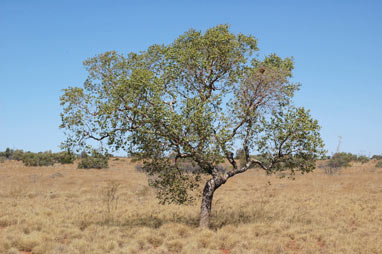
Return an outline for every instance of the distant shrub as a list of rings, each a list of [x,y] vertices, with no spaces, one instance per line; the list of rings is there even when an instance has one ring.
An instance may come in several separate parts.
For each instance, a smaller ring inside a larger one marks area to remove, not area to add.
[[[378,161],[375,166],[377,168],[382,168],[382,161]]]
[[[374,155],[370,158],[373,160],[382,160],[382,155]]]
[[[8,148],[3,152],[0,152],[0,157],[3,157],[5,161],[6,160],[22,160],[23,154],[24,156],[24,151],[22,150],[15,150]]]
[[[358,156],[351,153],[339,152],[341,153],[336,153],[332,156],[331,157],[328,162],[325,169],[326,173],[330,174],[334,174],[342,168],[350,167],[351,166],[351,162],[360,162],[363,164],[368,162],[371,160],[366,156],[362,155]]]
[[[12,154],[12,159],[14,160],[21,161],[24,155],[25,154],[23,150],[14,150]]]
[[[5,148],[7,149],[3,152],[0,152],[0,157],[3,157],[5,161],[6,160],[8,159],[8,160],[12,159],[12,156],[13,150],[9,148]]]
[[[196,173],[200,171],[200,167],[188,159],[178,159],[177,164],[180,170],[184,172],[191,173]],[[150,170],[146,168],[145,167],[142,163],[138,163],[135,165],[135,169],[139,172],[147,172]]]
[[[92,156],[88,156],[81,159],[80,163],[78,164],[78,168],[81,169],[88,169],[93,168],[97,169],[108,168],[108,161],[109,157],[102,154],[94,151],[92,154]],[[83,155],[82,153],[81,156]]]
[[[19,149],[18,150],[14,150],[7,148],[4,152],[0,152],[0,156],[5,160],[14,160],[21,161],[27,166],[48,166],[52,165],[57,162],[63,164],[73,163],[76,158],[76,155],[69,152],[65,152],[53,153],[51,151],[35,153],[31,152],[25,152]]]
[[[29,152],[24,154],[22,158],[22,160],[25,166],[50,166],[54,165],[55,159],[54,154],[48,151],[48,152],[33,153]]]
[[[6,159],[6,157],[4,156],[0,156],[0,163],[4,163]]]
[[[4,151],[4,156],[5,154],[6,159],[12,159],[13,150],[9,148],[6,148],[5,153]]]
[[[73,153],[65,151],[65,152],[56,153],[55,156],[55,161],[62,164],[71,164],[75,161],[76,157]]]
[[[244,167],[246,163],[245,153],[243,149],[239,149],[236,154],[235,159],[238,160],[239,164],[239,167]],[[250,159],[255,159],[263,162],[267,162],[266,156],[259,154],[257,155],[250,155]],[[253,164],[250,168],[259,168],[261,167],[257,164]]]
[[[361,162],[363,164],[369,162],[370,159],[366,156],[362,155],[361,155],[357,157],[356,161]]]
[[[357,160],[357,156],[350,153],[346,153],[342,152],[341,153],[337,153],[333,155],[329,161],[328,166],[334,168],[341,168],[350,167],[351,165],[350,163]]]
[[[336,153],[330,157],[325,168],[325,173],[329,174],[330,175],[336,174],[342,168],[350,167],[351,166],[351,162],[357,159],[357,156],[350,153],[346,153],[342,152],[340,153]]]

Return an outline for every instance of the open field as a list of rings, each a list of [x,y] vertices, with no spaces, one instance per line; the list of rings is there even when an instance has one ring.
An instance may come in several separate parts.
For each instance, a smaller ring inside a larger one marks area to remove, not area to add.
[[[128,159],[111,159],[109,170],[78,170],[75,165],[56,165],[52,167],[24,167],[21,162],[9,161],[0,164],[0,253],[34,253],[70,254],[125,253],[212,253],[216,254],[267,253],[382,253],[382,169],[374,169],[375,161],[364,164],[356,164],[351,168],[343,169],[340,175],[331,176],[324,174],[322,169],[316,169],[315,173],[296,177],[296,180],[281,179],[276,176],[266,176],[262,171],[252,170],[232,178],[216,192],[212,210],[212,230],[201,230],[197,228],[199,212],[199,201],[192,206],[163,206],[158,204],[153,191],[148,187],[145,174],[137,172]]]

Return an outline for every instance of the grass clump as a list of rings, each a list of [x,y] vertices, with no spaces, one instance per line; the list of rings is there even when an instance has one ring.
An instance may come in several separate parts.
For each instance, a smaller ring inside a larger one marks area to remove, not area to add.
[[[377,168],[382,168],[382,161],[378,161],[375,166]]]

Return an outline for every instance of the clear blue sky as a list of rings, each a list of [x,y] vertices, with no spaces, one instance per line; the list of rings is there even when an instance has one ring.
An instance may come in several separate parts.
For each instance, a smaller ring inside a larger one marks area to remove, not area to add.
[[[341,150],[358,154],[382,154],[382,1],[353,1],[349,0],[325,1],[221,1],[143,1],[76,1],[0,0],[0,151],[8,147],[34,151],[54,150],[58,152],[60,142],[64,140],[64,135],[58,127],[60,123],[59,97],[63,88],[81,85],[87,76],[81,61],[110,49],[125,52],[144,50],[151,44],[169,43],[191,27],[202,30],[223,23],[230,23],[232,31],[256,35],[262,55],[274,52],[283,57],[293,56],[295,60],[294,80],[303,84],[295,99],[296,104],[309,108],[322,127],[322,135],[329,153],[335,152],[339,135],[343,138]]]

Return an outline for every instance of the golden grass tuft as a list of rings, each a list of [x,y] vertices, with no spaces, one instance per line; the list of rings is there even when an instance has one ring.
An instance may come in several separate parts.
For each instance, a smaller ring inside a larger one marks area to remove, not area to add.
[[[252,170],[231,179],[215,193],[211,218],[211,230],[198,229],[199,203],[189,206],[159,205],[155,197],[155,192],[147,186],[147,180],[144,174],[136,171],[133,164],[127,159],[111,160],[109,170],[78,170],[75,165],[56,165],[52,167],[41,167],[29,168],[16,161],[6,161],[0,164],[0,253],[67,254],[100,254],[109,253],[114,254],[131,253],[144,254],[173,253],[192,254],[196,253],[227,254],[262,253],[382,253],[382,169],[376,168],[373,161],[366,164],[356,164],[331,176],[324,173],[324,169],[319,168],[314,173],[302,176],[297,176],[295,180],[281,179],[276,176],[266,176],[261,170]],[[56,173],[60,173],[64,177],[51,177]]]

